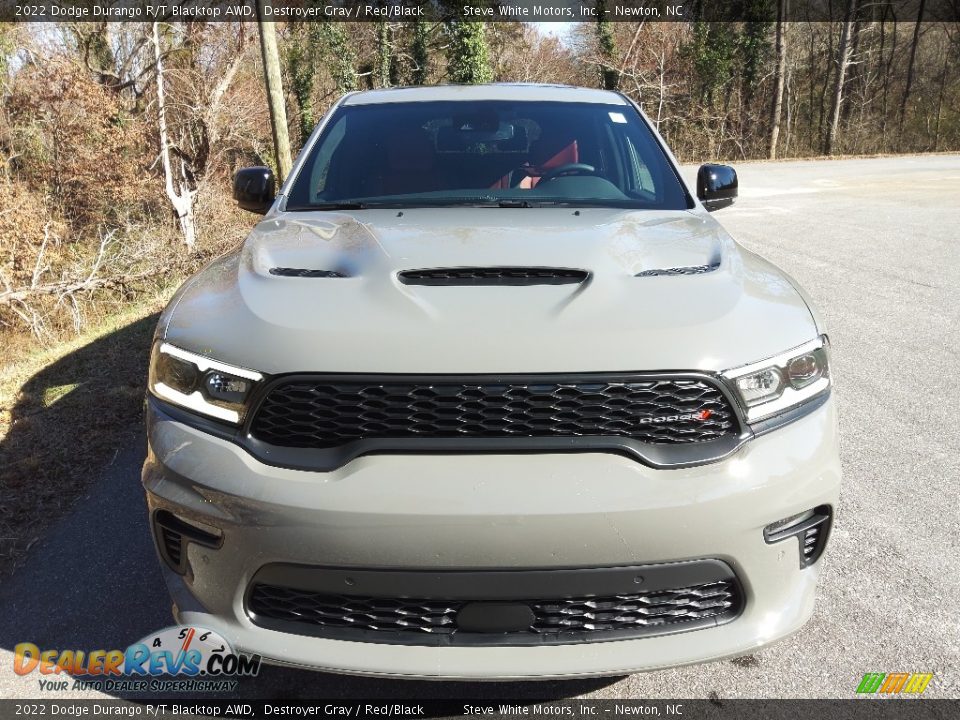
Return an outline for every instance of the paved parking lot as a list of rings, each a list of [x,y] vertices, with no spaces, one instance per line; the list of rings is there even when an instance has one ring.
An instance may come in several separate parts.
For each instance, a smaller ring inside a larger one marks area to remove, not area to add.
[[[716,216],[737,239],[787,270],[812,296],[830,328],[842,421],[843,498],[822,578],[822,595],[814,618],[800,634],[760,653],[733,661],[606,680],[514,684],[429,683],[369,680],[271,668],[243,686],[243,695],[269,698],[382,697],[562,698],[580,695],[609,698],[736,697],[850,697],[864,672],[936,672],[927,696],[960,697],[960,523],[960,432],[956,418],[960,397],[960,155],[884,159],[740,164],[741,201]],[[101,481],[32,551],[28,564],[0,586],[0,697],[38,697],[36,678],[20,679],[12,673],[12,647],[28,640],[47,647],[119,648],[169,623],[169,606],[146,530],[138,474],[143,448],[137,432],[127,439]]]

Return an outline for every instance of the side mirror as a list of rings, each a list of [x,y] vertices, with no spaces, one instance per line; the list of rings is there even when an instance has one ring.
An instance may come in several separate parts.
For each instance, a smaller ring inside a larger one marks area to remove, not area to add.
[[[233,197],[240,208],[259,214],[265,214],[271,206],[275,198],[275,179],[272,171],[269,167],[258,166],[241,169],[235,174],[233,186]]]
[[[711,212],[732,205],[738,194],[738,181],[736,171],[730,166],[714,164],[704,164],[699,168],[697,178],[697,196],[707,210]]]

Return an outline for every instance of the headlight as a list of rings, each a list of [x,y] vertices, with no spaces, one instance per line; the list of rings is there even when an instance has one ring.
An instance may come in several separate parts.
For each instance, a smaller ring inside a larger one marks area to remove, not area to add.
[[[260,373],[213,360],[181,349],[167,343],[158,342],[153,345],[149,376],[149,389],[158,398],[202,414],[235,424],[242,422],[246,406],[246,402],[257,382],[264,378]]]
[[[817,339],[786,353],[768,360],[727,371],[723,375],[735,389],[746,414],[747,423],[751,423],[785,411],[819,396],[829,388],[831,382],[829,373],[828,340],[825,335]]]

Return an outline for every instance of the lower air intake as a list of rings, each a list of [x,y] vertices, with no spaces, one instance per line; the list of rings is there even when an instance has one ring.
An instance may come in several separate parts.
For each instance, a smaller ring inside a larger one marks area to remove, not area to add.
[[[160,536],[162,552],[173,569],[180,570],[182,563],[182,543],[183,539],[181,535],[173,530],[160,526]]]
[[[156,510],[153,515],[154,532],[161,557],[172,570],[183,575],[187,570],[187,547],[191,542],[208,548],[218,548],[222,542],[222,536],[216,533],[207,531],[186,522],[167,510]]]
[[[743,597],[735,578],[722,579],[680,587],[607,595],[585,595],[557,598],[528,598],[493,602],[466,598],[380,597],[333,594],[287,586],[254,582],[248,596],[247,611],[255,624],[285,632],[366,642],[423,645],[496,645],[555,644],[623,639],[714,627],[735,618],[743,608]],[[494,625],[506,608],[512,609],[512,618],[522,618],[520,624],[497,632],[477,629]],[[484,626],[484,611],[489,613],[490,623]]]
[[[813,564],[822,556],[828,540],[832,523],[832,507],[824,505],[802,514],[796,520],[786,519],[768,526],[764,530],[764,539],[769,544],[779,543],[790,538],[798,538],[800,567],[804,568]]]

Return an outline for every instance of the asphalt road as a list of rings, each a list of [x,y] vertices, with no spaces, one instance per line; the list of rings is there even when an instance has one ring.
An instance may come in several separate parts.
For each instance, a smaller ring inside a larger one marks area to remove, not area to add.
[[[923,671],[936,673],[926,696],[960,697],[960,433],[956,417],[960,402],[960,236],[960,155],[883,159],[743,164],[739,167],[741,200],[716,216],[737,239],[781,266],[805,287],[825,316],[834,344],[834,369],[842,416],[842,459],[846,480],[832,543],[824,562],[821,596],[815,616],[799,635],[752,656],[733,661],[603,680],[529,683],[438,683],[373,680],[267,667],[256,681],[241,685],[242,696],[266,698],[331,697],[616,698],[850,697],[865,672]],[[138,475],[143,449],[139,431],[118,442],[118,455],[85,497],[32,550],[27,564],[0,587],[0,697],[91,697],[86,693],[40,693],[35,675],[22,679],[12,673],[12,647],[27,640],[44,647],[118,648],[170,623],[169,606],[148,536]]]

